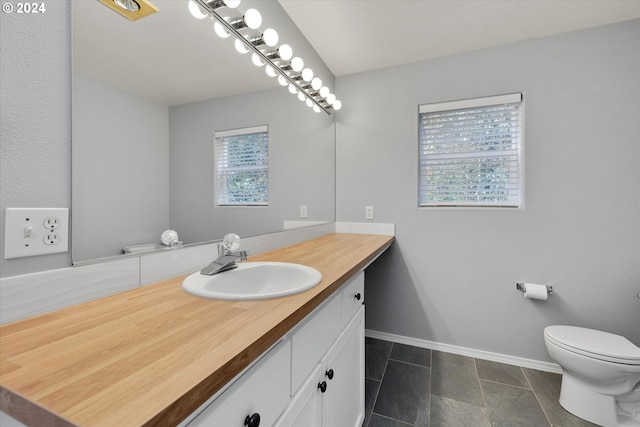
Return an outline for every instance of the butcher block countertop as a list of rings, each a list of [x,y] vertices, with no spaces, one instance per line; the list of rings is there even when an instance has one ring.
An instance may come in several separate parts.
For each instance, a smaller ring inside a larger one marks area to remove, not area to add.
[[[333,234],[249,258],[249,261],[275,261],[299,263],[319,269],[323,276],[322,282],[313,289],[293,296],[259,301],[226,301],[205,299],[188,294],[181,289],[184,276],[42,315],[0,326],[0,409],[29,425],[45,426],[171,426],[179,423],[225,385],[356,273],[391,245],[393,236]]]

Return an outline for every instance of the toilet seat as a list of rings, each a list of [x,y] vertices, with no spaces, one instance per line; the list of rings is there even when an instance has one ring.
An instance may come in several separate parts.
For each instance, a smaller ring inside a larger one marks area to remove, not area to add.
[[[552,343],[568,351],[596,359],[614,363],[630,365],[640,365],[640,348],[622,336],[600,331],[580,327],[553,325],[545,328],[544,333],[545,337]]]

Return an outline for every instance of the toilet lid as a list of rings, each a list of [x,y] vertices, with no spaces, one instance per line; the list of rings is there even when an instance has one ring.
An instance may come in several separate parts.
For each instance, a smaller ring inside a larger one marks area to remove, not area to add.
[[[546,327],[544,332],[546,337],[556,344],[568,350],[591,357],[602,360],[625,364],[640,365],[640,348],[622,336],[600,331],[580,327],[555,325]]]

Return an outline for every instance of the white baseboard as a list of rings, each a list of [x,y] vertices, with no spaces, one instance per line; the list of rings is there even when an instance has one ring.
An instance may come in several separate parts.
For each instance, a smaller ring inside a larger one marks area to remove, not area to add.
[[[547,362],[512,356],[452,345],[387,333],[366,329],[365,334],[367,337],[379,339],[401,344],[411,345],[417,347],[446,352],[490,361],[548,372],[560,374],[562,373],[560,366],[554,363]]]

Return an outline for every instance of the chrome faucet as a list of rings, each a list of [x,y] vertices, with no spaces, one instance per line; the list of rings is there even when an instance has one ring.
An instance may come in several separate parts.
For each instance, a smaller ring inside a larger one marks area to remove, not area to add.
[[[200,271],[201,274],[206,275],[213,275],[236,268],[238,262],[246,261],[248,253],[244,250],[233,252],[231,251],[240,247],[240,238],[234,234],[227,234],[222,243],[218,244],[218,258]]]

